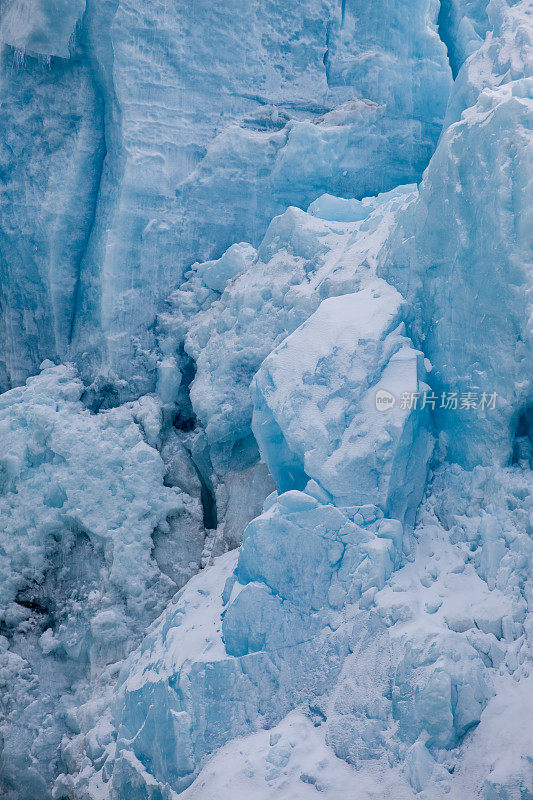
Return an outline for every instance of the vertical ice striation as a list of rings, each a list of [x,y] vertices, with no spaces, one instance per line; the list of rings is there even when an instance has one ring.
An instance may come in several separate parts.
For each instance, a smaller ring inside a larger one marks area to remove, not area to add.
[[[437,392],[457,392],[458,410],[438,410],[438,425],[451,458],[471,467],[494,460],[503,465],[511,459],[513,434],[518,418],[530,402],[533,359],[531,332],[531,287],[533,242],[531,220],[533,173],[532,169],[533,79],[531,4],[523,2],[495,13],[495,30],[461,70],[450,103],[451,119],[420,185],[420,197],[400,220],[398,229],[382,252],[382,274],[415,304],[419,339],[415,341],[434,365],[433,381]],[[475,408],[468,402],[467,392],[475,393]],[[490,397],[496,393],[495,408],[490,408]]]
[[[12,48],[4,47],[0,54],[0,123],[3,133],[0,146],[0,385],[3,389],[21,383],[47,357],[63,359],[67,356],[74,320],[82,259],[91,233],[104,152],[102,132],[103,111],[101,98],[93,83],[90,69],[82,56],[69,60],[53,58],[49,61],[33,55],[17,55]]]
[[[65,14],[36,1],[29,6],[18,0],[5,12],[3,28],[8,60],[12,60],[14,46],[28,55],[36,52],[51,59],[48,84],[57,97],[71,98],[69,85],[53,88],[56,71],[76,69],[57,63],[68,56],[63,31],[79,20],[74,36],[90,69],[90,90],[102,104],[95,119],[89,98],[78,123],[91,129],[95,155],[84,167],[83,194],[73,199],[85,216],[75,229],[92,219],[90,240],[81,236],[73,267],[77,283],[74,323],[70,297],[54,312],[46,293],[35,288],[43,316],[62,315],[73,327],[73,353],[88,378],[101,372],[114,379],[122,396],[138,394],[153,388],[154,374],[150,328],[161,301],[193,261],[217,257],[236,239],[258,244],[271,218],[291,204],[306,206],[324,191],[358,197],[393,188],[396,184],[418,179],[436,144],[451,84],[445,49],[437,35],[437,5],[429,0],[401,6],[393,14],[389,3],[374,4],[370,18],[357,4],[312,0],[294,4],[228,2],[222,5],[186,0],[141,4],[132,0],[89,0],[85,10],[74,3]],[[39,348],[19,331],[12,361],[21,362],[18,369],[9,369],[7,379],[14,384],[36,369],[42,356],[63,356],[62,342],[56,346],[49,333]],[[23,231],[4,258],[8,277],[15,268],[30,274],[47,272],[42,246],[31,256],[23,251]],[[38,156],[40,133],[31,124],[17,133],[15,146],[28,153],[21,172]],[[60,226],[56,248],[74,249]],[[3,70],[8,89],[17,82],[17,71]],[[58,174],[67,181],[73,165],[69,157]],[[4,303],[7,328],[14,301],[8,295]],[[45,159],[41,185],[54,178]],[[98,170],[103,139],[107,158],[100,176]],[[41,118],[55,120],[57,115],[44,109]],[[61,202],[65,208],[72,205],[67,193]],[[31,18],[31,31],[21,23]],[[8,35],[15,24],[19,36]],[[128,389],[115,379],[128,380]]]

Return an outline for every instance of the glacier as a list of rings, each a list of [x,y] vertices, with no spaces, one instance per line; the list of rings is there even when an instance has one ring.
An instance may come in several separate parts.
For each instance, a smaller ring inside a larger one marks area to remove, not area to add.
[[[533,800],[532,582],[533,486],[532,217],[533,7],[528,0],[466,0],[257,2],[189,0],[7,0],[0,8],[0,708],[0,794],[8,800],[231,800],[244,798],[390,800]]]
[[[45,109],[24,123],[7,152],[4,181],[15,195],[31,184],[31,200],[11,226],[3,224],[2,270],[10,277],[5,283],[27,285],[24,296],[3,300],[4,386],[15,385],[34,372],[43,358],[76,359],[87,381],[107,374],[110,386],[123,400],[152,390],[155,371],[150,328],[159,301],[180,284],[180,274],[195,261],[218,256],[235,241],[250,239],[257,245],[270,219],[291,204],[307,205],[324,191],[362,197],[419,178],[437,142],[451,81],[445,48],[437,34],[437,4],[432,0],[420,0],[403,20],[407,5],[392,15],[376,9],[356,37],[360,19],[366,16],[365,3],[309,0],[299,6],[251,3],[244,12],[242,1],[234,0],[220,9],[209,2],[173,0],[172,4],[98,1],[69,4],[69,14],[45,0],[11,0],[0,14],[0,41],[5,42],[2,105],[11,119],[21,116],[15,83],[31,86],[37,80],[36,97],[60,83],[55,98],[89,94],[75,118],[90,140],[77,144],[79,137],[66,109]],[[16,152],[26,148],[39,161],[39,141],[61,170],[84,174],[83,220],[69,218],[80,198],[53,189],[54,171],[17,173]],[[22,318],[26,304],[39,308],[32,331]],[[49,193],[62,198],[47,221],[46,198]],[[405,74],[404,92],[398,95],[397,71]],[[43,135],[31,129],[41,121],[47,129]],[[70,242],[68,231],[76,229],[80,241]],[[402,25],[410,28],[409,40],[401,34]],[[215,65],[209,53],[223,54]],[[48,276],[50,257],[57,268]]]

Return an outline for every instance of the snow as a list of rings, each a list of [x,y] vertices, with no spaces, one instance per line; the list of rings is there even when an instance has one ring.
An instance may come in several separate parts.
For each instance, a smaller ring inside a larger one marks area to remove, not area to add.
[[[0,794],[10,800],[151,800],[258,797],[372,800],[529,800],[533,795],[531,750],[533,457],[531,298],[531,3],[469,0],[249,2],[98,0],[60,4],[9,0],[0,12],[0,374]]]
[[[417,394],[423,390],[424,368],[422,354],[415,351],[405,335],[406,310],[400,295],[383,281],[375,279],[357,293],[324,300],[314,314],[265,359],[252,384],[254,411],[252,427],[261,452],[280,490],[304,487],[308,479],[314,479],[337,506],[363,505],[372,501],[392,516],[413,518],[425,484],[427,460],[432,450],[427,409],[401,409],[402,394]],[[380,391],[390,393],[397,404],[384,410],[376,406]]]
[[[391,798],[401,800],[415,796],[402,776],[395,776],[394,780],[380,780],[380,773],[360,774],[336,757],[325,743],[322,730],[301,712],[293,712],[269,731],[261,731],[244,738],[237,738],[221,749],[206,766],[192,785],[181,796],[186,800],[217,795],[222,800],[245,800],[251,795],[258,800],[268,800],[273,796],[280,800],[306,800],[317,797],[317,791],[326,797],[341,797],[347,800],[369,800],[373,798]]]

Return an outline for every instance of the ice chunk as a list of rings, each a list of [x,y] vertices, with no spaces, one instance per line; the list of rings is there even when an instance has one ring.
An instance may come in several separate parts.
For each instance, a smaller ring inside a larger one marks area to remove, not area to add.
[[[326,220],[345,222],[356,222],[365,219],[368,215],[368,206],[362,201],[354,199],[346,199],[333,196],[328,194],[323,194],[308,207],[308,213],[319,218]]]
[[[61,542],[61,531],[87,536],[95,552],[101,552],[108,564],[110,585],[121,592],[129,610],[138,614],[149,600],[147,585],[157,577],[151,559],[152,531],[171,514],[184,506],[178,493],[163,486],[163,463],[158,453],[144,442],[130,410],[122,409],[98,415],[85,410],[80,401],[83,387],[72,367],[47,368],[37,377],[29,380],[27,386],[1,395],[0,416],[5,451],[0,466],[4,526],[3,541],[1,604],[3,609],[28,587],[27,569],[31,568],[30,584],[34,585],[43,579],[47,566],[51,541]]]
[[[264,724],[273,725],[301,700],[322,694],[334,681],[346,656],[351,625],[342,625],[341,610],[359,599],[365,581],[372,580],[375,589],[384,585],[400,555],[391,540],[378,539],[374,528],[357,526],[343,512],[298,491],[285,493],[247,528],[241,554],[229,554],[218,559],[213,567],[192,579],[161,618],[139,650],[125,663],[113,706],[117,745],[115,755],[109,749],[105,768],[119,797],[130,784],[133,766],[139,788],[155,781],[159,787],[167,782],[178,791],[189,785],[208,755],[231,738],[252,732]],[[80,791],[87,777],[81,775],[77,786]]]
[[[425,484],[426,464],[431,449],[427,409],[402,407],[402,397],[418,396],[425,388],[422,359],[405,335],[406,308],[399,294],[379,279],[357,293],[323,301],[318,310],[265,360],[252,384],[254,404],[253,429],[262,453],[280,490],[304,487],[312,477],[339,507],[375,502],[390,516],[412,520]],[[388,402],[383,408],[379,404],[383,398]]]
[[[205,427],[215,471],[246,467],[257,458],[257,447],[251,433],[252,406],[249,387],[252,378],[266,356],[315,311],[322,298],[352,292],[371,276],[375,268],[377,255],[401,210],[413,202],[418,193],[415,186],[406,186],[356,203],[362,209],[360,222],[338,222],[324,220],[293,207],[273,220],[259,249],[258,258],[249,269],[231,282],[220,298],[200,282],[197,273],[172,296],[169,312],[161,317],[161,346],[165,353],[177,350],[184,339],[187,353],[195,360],[196,372],[191,387],[191,398],[195,413]]]
[[[424,732],[428,734],[427,745],[434,748],[451,748],[456,746],[467,731],[478,723],[485,705],[493,692],[486,674],[482,660],[472,646],[456,635],[450,633],[447,637],[441,635],[438,640],[432,637],[406,646],[404,656],[396,671],[393,699],[393,712],[405,737],[415,740]]]
[[[228,281],[240,274],[246,272],[257,256],[256,250],[250,245],[246,243],[232,245],[218,260],[205,262],[196,266],[196,271],[203,282],[208,288],[219,292],[223,291]]]
[[[408,203],[409,194],[416,194],[418,188],[415,184],[408,186],[399,186],[389,192],[363,198],[359,200],[351,198],[347,199],[326,194],[320,196],[308,207],[308,213],[321,219],[325,220],[343,222],[357,222],[365,220],[374,212],[381,207],[382,214],[385,210],[385,204],[390,204],[388,209],[389,213],[393,212],[398,204],[390,201],[398,200]]]

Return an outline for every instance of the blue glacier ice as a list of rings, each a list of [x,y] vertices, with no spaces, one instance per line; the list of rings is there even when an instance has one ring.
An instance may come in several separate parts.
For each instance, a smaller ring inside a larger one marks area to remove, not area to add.
[[[3,449],[0,459],[0,510],[2,525],[0,612],[3,645],[0,661],[7,692],[3,695],[6,727],[0,760],[3,776],[28,797],[43,796],[57,766],[54,754],[70,725],[68,721],[80,683],[86,682],[92,670],[102,669],[127,655],[141,625],[147,625],[199,565],[204,545],[199,487],[183,484],[182,490],[165,484],[165,465],[158,451],[146,441],[157,428],[158,405],[145,402],[94,415],[80,401],[84,388],[75,368],[45,362],[41,373],[27,381],[27,385],[0,395],[0,427]],[[170,533],[180,540],[180,559],[175,558],[171,570],[162,550]],[[192,571],[189,561],[197,561]]]
[[[257,457],[257,445],[251,430],[252,406],[249,385],[265,357],[316,310],[322,299],[354,291],[375,274],[377,253],[386,239],[396,215],[417,196],[416,186],[408,185],[361,201],[340,198],[333,204],[330,196],[320,196],[310,207],[308,212],[292,207],[272,221],[258,250],[248,266],[236,258],[235,244],[223,257],[224,264],[193,265],[190,276],[170,298],[167,309],[160,316],[160,345],[165,357],[179,363],[185,355],[194,360],[195,372],[190,388],[190,398],[196,415],[204,426],[215,471],[223,472],[233,466],[245,465]],[[239,271],[228,284],[216,291],[209,287],[204,276],[217,270],[222,280],[226,277],[230,259],[234,269]],[[174,397],[182,404],[178,389]],[[352,269],[354,264],[362,267],[361,271]]]
[[[531,188],[531,116],[532,112],[531,81],[532,10],[528,4],[519,4],[495,16],[495,32],[500,38],[489,37],[479,51],[465,64],[457,80],[457,94],[450,99],[451,126],[445,131],[421,183],[419,200],[412,205],[385,249],[378,272],[388,279],[418,308],[419,336],[413,339],[433,364],[433,384],[437,392],[456,391],[460,397],[469,391],[497,395],[495,410],[480,408],[473,414],[465,407],[452,414],[437,410],[443,443],[451,458],[471,467],[494,459],[501,464],[512,458],[512,434],[531,397],[532,346],[530,325],[531,301],[529,290],[532,263]],[[464,157],[464,153],[476,153],[473,162]],[[416,230],[416,246],[411,237]]]
[[[113,758],[111,785],[119,797],[126,787],[142,787],[147,762],[152,764],[152,775],[161,783],[185,789],[205,755],[234,736],[257,728],[261,717],[270,725],[278,721],[300,698],[321,694],[335,679],[347,654],[352,622],[349,617],[343,623],[344,607],[372,587],[382,587],[395,566],[401,541],[401,527],[379,517],[369,529],[354,508],[350,514],[359,518],[363,528],[341,511],[294,490],[278,497],[263,515],[249,525],[234,573],[235,554],[224,555],[214,567],[190,582],[123,671],[114,713],[119,736],[115,745],[96,734],[99,760]],[[81,775],[80,790],[90,796],[99,782],[88,773],[88,783]],[[303,572],[307,577],[303,584],[297,577]]]
[[[90,132],[90,145],[71,155],[73,130],[40,136],[38,123],[59,125],[68,110],[45,107],[16,133],[14,147],[41,161],[37,148],[43,139],[66,175],[78,165],[85,176],[84,221],[64,218],[79,200],[58,189],[52,224],[40,211],[48,193],[53,191],[54,171],[46,166],[35,178],[31,169],[18,174],[8,160],[3,179],[18,194],[33,179],[32,200],[16,221],[2,255],[3,272],[34,276],[24,296],[2,301],[7,357],[3,385],[19,384],[46,357],[75,357],[87,377],[107,376],[122,398],[151,390],[155,371],[150,330],[158,305],[194,260],[217,257],[236,240],[259,242],[271,218],[292,203],[304,207],[324,191],[360,197],[418,179],[436,145],[452,80],[444,46],[437,34],[438,7],[434,0],[420,0],[391,14],[388,2],[377,5],[369,19],[363,3],[309,0],[297,5],[231,1],[220,7],[208,2],[137,3],[96,0],[68,3],[68,13],[44,0],[11,0],[1,18],[0,39],[5,42],[2,103],[9,116],[16,114],[17,100],[11,97],[13,86],[46,63],[42,90],[68,100],[83,91],[94,95],[79,112],[77,124]],[[11,318],[27,305],[39,308],[39,323],[29,339],[24,324],[12,325]],[[67,339],[52,329],[55,317],[67,322]],[[53,246],[56,272],[47,277],[47,252]],[[42,229],[34,251],[24,253],[24,243]],[[53,285],[62,288],[59,305],[53,303]],[[73,244],[64,227],[78,231],[79,241]]]
[[[76,27],[86,10],[86,0],[59,0],[53,4],[47,4],[39,0],[8,0],[0,13],[0,41],[27,54],[68,59],[71,53],[70,45],[74,37]]]
[[[422,353],[415,351],[405,333],[406,308],[400,295],[386,283],[377,279],[358,292],[324,300],[314,314],[267,357],[252,382],[253,414],[252,427],[262,455],[279,489],[303,488],[311,478],[337,506],[376,504],[387,514],[412,521],[426,482],[426,464],[432,449],[428,407],[421,409],[402,408],[400,402],[385,410],[376,405],[382,395],[419,394],[427,387]]]
[[[0,695],[0,795],[8,800],[311,800],[524,800],[533,799],[532,700],[533,367],[531,334],[533,13],[529,0],[467,0],[248,2],[101,0],[7,0],[0,8]]]
[[[485,0],[443,0],[440,6],[439,17],[439,32],[441,37],[446,44],[451,68],[455,77],[468,57],[479,49],[487,33],[491,29],[490,18],[490,10],[499,5]]]

